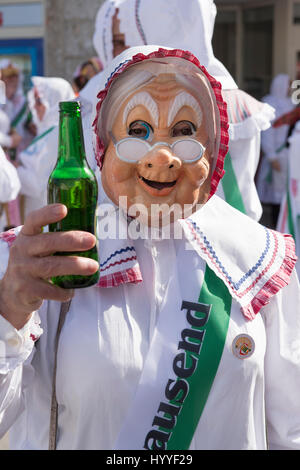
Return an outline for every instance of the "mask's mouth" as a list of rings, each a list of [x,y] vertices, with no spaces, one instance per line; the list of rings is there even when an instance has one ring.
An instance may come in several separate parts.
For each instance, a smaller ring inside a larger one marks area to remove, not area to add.
[[[154,197],[164,197],[170,195],[176,186],[177,182],[178,184],[178,179],[174,181],[168,181],[166,182],[151,180],[145,178],[140,175],[139,174],[137,179],[140,185],[143,189],[145,191],[151,196]]]
[[[138,177],[146,184],[150,187],[155,189],[160,190],[167,188],[171,188],[176,185],[177,180],[170,182],[161,182],[157,181],[149,180],[141,176]]]

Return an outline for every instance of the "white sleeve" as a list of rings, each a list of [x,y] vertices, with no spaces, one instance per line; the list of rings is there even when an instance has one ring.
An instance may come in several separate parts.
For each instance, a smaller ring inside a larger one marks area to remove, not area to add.
[[[10,148],[12,145],[12,140],[11,136],[8,135],[1,132],[0,133],[0,144],[1,146]]]
[[[51,132],[30,146],[19,155],[19,160],[21,164],[17,169],[21,184],[21,193],[26,196],[35,197],[40,197],[47,188],[48,179],[57,160],[58,144],[58,129],[54,128]]]
[[[31,318],[21,330],[17,330],[6,320],[0,314],[0,438],[4,436],[24,408],[24,391],[33,378],[34,370],[31,365],[31,361],[34,354],[34,347],[35,341],[41,335],[42,331],[39,326],[40,322],[39,316],[36,311]]]
[[[261,146],[263,151],[265,155],[268,160],[273,160],[277,158],[276,149],[277,151],[276,144],[276,139],[275,137],[276,133],[276,129],[272,127],[270,127],[270,128],[262,132],[261,137]]]
[[[8,161],[1,147],[0,148],[0,203],[5,203],[14,200],[17,196],[19,192],[21,187],[19,178],[17,172],[16,168]]]
[[[299,393],[300,387],[300,285],[294,269],[289,285],[285,287],[272,298],[269,305],[263,309],[262,315],[265,321],[267,338],[267,347],[265,359],[265,389],[266,405],[267,435],[269,450],[288,450],[295,449],[300,450],[300,397]]]
[[[21,330],[17,330],[5,319],[0,314],[0,438],[5,434],[22,411],[24,407],[24,391],[31,378],[34,371],[30,364],[33,354],[35,341],[39,338],[42,333],[40,326],[40,319],[38,313],[35,311],[31,318]],[[6,242],[0,239],[0,275],[3,276],[7,265],[9,248]]]

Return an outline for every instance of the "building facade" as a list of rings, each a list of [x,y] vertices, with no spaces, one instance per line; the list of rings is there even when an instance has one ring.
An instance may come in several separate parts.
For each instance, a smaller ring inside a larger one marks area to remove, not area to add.
[[[75,70],[80,63],[95,55],[92,39],[96,14],[103,0],[0,0],[0,59],[9,57],[22,68],[25,79],[24,84],[27,89],[30,85],[30,75],[59,76],[71,81]]]
[[[215,54],[227,67],[237,81],[239,87],[259,98],[268,92],[272,77],[279,73],[288,73],[292,80],[300,77],[300,0],[215,0],[218,10],[213,43]],[[96,14],[103,0],[0,0],[0,58],[10,56],[23,68],[25,79],[25,86],[29,86],[30,75],[36,74],[64,77],[70,81],[78,64],[95,54],[92,39]]]
[[[228,68],[241,88],[258,98],[260,98],[268,92],[272,78],[279,73],[287,73],[293,81],[300,78],[300,1],[292,0],[215,0],[218,10],[213,42],[215,54]]]

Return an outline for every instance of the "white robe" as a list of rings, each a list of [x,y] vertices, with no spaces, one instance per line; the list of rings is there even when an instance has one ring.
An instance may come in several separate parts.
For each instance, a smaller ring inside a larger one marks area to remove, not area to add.
[[[280,211],[277,224],[277,230],[283,233],[289,233],[294,237],[296,248],[296,253],[299,259],[300,253],[300,171],[299,156],[300,134],[300,123],[297,123],[289,140],[290,145],[287,152],[287,167],[288,165],[286,190],[283,196],[280,207]],[[299,277],[300,271],[300,263],[298,259],[296,267]]]
[[[32,79],[33,84],[46,108],[42,121],[39,120],[35,108],[34,93],[32,89],[28,94],[29,105],[33,115],[33,119],[38,129],[37,137],[19,156],[20,165],[18,168],[18,173],[21,183],[21,193],[24,197],[24,214],[25,218],[31,211],[41,208],[47,204],[47,186],[49,177],[56,163],[58,154],[58,142],[59,102],[64,101],[73,100],[75,96],[71,86],[66,80],[59,78],[34,76]]]
[[[20,190],[21,184],[17,172],[16,168],[8,161],[1,147],[0,148],[0,205],[7,202],[14,200],[17,196]],[[0,216],[0,231],[2,231],[7,224],[6,217],[4,211]]]
[[[10,128],[10,122],[8,117],[6,113],[1,109],[0,110],[0,145],[3,147],[11,147],[12,142],[12,138],[9,134]]]
[[[194,249],[186,250],[186,240],[146,240],[138,239],[134,244],[144,281],[136,285],[128,284],[101,290],[98,286],[76,291],[60,337],[56,382],[59,411],[58,449],[114,449],[132,402],[162,310],[176,295],[188,301],[197,302],[204,275],[205,261]],[[300,374],[300,297],[297,275],[293,273],[289,284],[272,297],[251,322],[241,314],[239,302],[233,299],[231,315],[225,346],[213,385],[189,449],[300,449],[299,400]],[[0,317],[0,404],[0,435],[10,429],[10,445],[12,449],[47,449],[48,443],[53,361],[53,346],[60,306],[57,302],[44,302],[42,307],[20,331],[15,330],[5,319]],[[242,227],[239,234],[224,236],[225,258],[241,265],[246,261],[248,253],[241,253],[238,240],[248,229],[257,230],[258,239],[263,230],[215,196],[193,218],[205,232],[211,230],[212,238],[216,228],[230,225]],[[255,343],[255,351],[250,358],[238,359],[231,350],[238,334],[248,334]],[[2,271],[7,260],[8,250],[5,243],[0,241]],[[139,413],[137,423],[150,430],[152,421],[146,422]],[[43,332],[35,347],[29,335],[40,336],[39,316]],[[127,448],[143,448],[143,434],[136,443]],[[176,293],[169,290],[172,281],[177,281],[180,289]],[[222,244],[218,246],[210,240],[218,257]],[[174,311],[174,322],[169,323],[171,329],[177,321]],[[217,221],[214,213],[215,209],[220,215]],[[169,377],[166,367],[165,380]]]
[[[286,147],[289,125],[284,125],[277,128],[270,127],[262,133],[262,146],[263,156],[260,169],[258,176],[258,191],[260,198],[263,203],[280,204],[286,191],[288,166],[288,150]],[[292,110],[295,106],[288,94],[290,83],[289,75],[279,74],[273,80],[271,85],[270,94],[264,97],[262,101],[272,106],[275,110],[275,118],[278,118],[284,114]],[[272,169],[271,164],[273,160],[278,160],[280,165],[280,171]]]
[[[9,122],[9,128],[14,127],[16,131],[22,138],[17,150],[20,151],[27,147],[31,142],[33,137],[31,133],[26,129],[25,124],[28,118],[28,113],[29,111],[27,102],[26,97],[23,90],[23,76],[21,71],[19,75],[19,80],[18,87],[14,95],[11,99],[5,99],[5,103],[1,105],[1,110],[7,115]],[[6,59],[0,60],[0,69],[4,69],[10,65],[10,61]],[[6,144],[0,144],[2,145],[9,146],[6,138]],[[14,64],[11,64],[17,68],[19,67]],[[15,119],[18,122],[14,122]]]
[[[25,218],[31,211],[39,209],[47,204],[47,186],[50,175],[55,166],[57,160],[58,144],[58,126],[56,125],[48,129],[49,132],[38,140],[35,140],[27,149],[20,153],[19,157],[20,165],[17,169],[21,184],[21,193],[24,197],[24,216]]]

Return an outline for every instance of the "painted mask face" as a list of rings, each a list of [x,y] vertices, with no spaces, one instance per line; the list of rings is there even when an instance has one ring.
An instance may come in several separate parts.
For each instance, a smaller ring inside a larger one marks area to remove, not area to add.
[[[158,206],[163,205],[167,212],[174,204],[181,208],[181,218],[186,205],[194,210],[197,204],[206,203],[210,189],[210,168],[211,152],[207,129],[207,116],[198,99],[192,92],[177,82],[174,75],[162,74],[149,83],[130,95],[122,104],[113,123],[110,141],[105,156],[102,171],[102,182],[105,192],[115,204],[119,205],[120,197],[127,196],[127,210],[130,215],[135,216],[138,211],[141,222],[153,226],[153,213],[157,214]],[[162,214],[160,224],[165,225],[163,218],[169,214]]]

